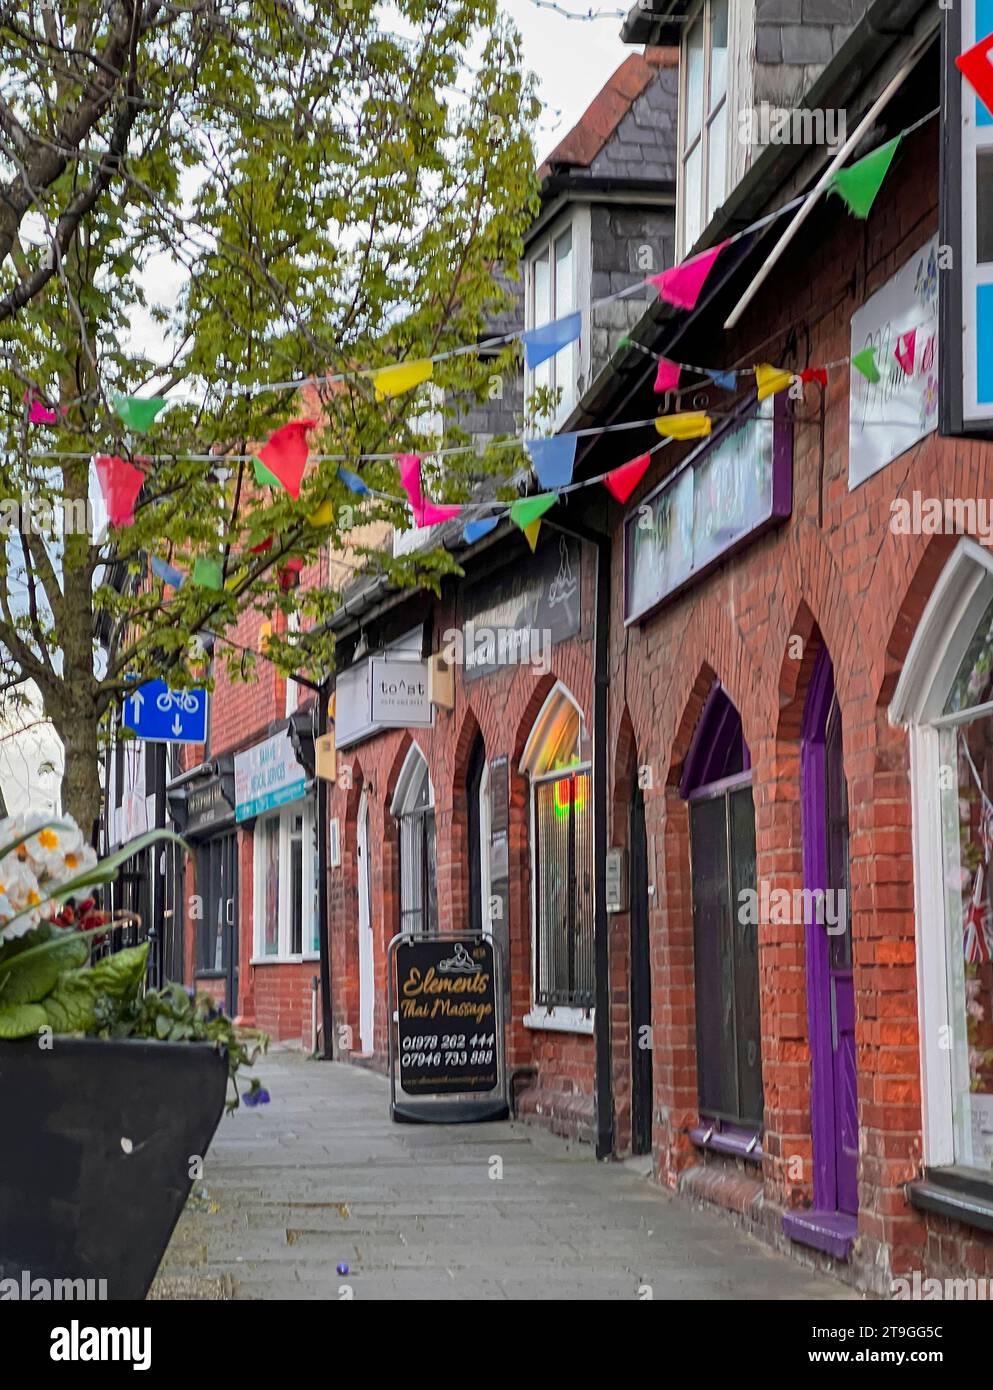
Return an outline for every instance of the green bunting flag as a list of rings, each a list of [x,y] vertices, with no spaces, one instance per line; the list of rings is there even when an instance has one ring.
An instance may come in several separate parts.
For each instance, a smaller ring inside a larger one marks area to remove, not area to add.
[[[217,559],[208,557],[198,557],[195,561],[192,573],[192,581],[195,585],[217,591],[221,591],[224,587],[223,568],[221,561]]]
[[[558,501],[557,493],[544,493],[520,499],[513,503],[510,510],[510,518],[522,531],[545,514]]]
[[[145,433],[152,425],[156,417],[169,403],[165,398],[154,397],[146,398],[118,395],[114,397],[114,409],[126,427],[138,433]]]
[[[868,216],[902,138],[902,133],[877,148],[849,167],[835,172],[828,186],[828,192],[837,193],[856,217],[864,219]]]
[[[872,384],[876,384],[882,379],[875,360],[875,347],[868,346],[853,356],[851,360],[854,367]]]
[[[257,458],[253,460],[253,468],[256,481],[261,485],[267,485],[279,488],[282,487],[280,480]]]

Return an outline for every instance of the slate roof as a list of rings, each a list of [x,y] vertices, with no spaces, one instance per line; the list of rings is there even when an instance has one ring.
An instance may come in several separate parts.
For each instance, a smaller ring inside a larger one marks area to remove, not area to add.
[[[676,174],[676,127],[678,104],[678,48],[648,47],[643,54],[628,55],[587,108],[578,122],[552,151],[538,170],[543,183],[565,173],[577,178],[674,182]]]

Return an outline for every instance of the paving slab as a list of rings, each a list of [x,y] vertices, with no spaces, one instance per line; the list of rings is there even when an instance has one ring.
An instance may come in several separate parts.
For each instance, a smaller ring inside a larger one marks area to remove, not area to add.
[[[478,1126],[410,1126],[391,1123],[388,1082],[366,1068],[312,1061],[292,1051],[278,1051],[258,1064],[272,1102],[224,1118],[170,1245],[151,1296],[158,1299],[253,1300],[376,1299],[614,1300],[661,1299],[852,1299],[852,1289],[772,1251],[716,1213],[697,1209],[653,1183],[641,1163],[596,1163],[590,1149],[516,1122]]]

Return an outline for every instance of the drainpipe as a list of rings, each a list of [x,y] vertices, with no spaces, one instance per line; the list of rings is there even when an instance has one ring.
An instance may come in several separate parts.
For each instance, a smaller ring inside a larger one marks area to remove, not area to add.
[[[595,1030],[596,1158],[609,1158],[614,1152],[614,1121],[611,1068],[609,953],[609,920],[606,908],[606,863],[608,832],[608,713],[610,582],[612,543],[610,535],[575,524],[567,526],[545,517],[544,524],[596,547],[596,579],[593,684],[593,803]]]
[[[333,1060],[333,1030],[328,901],[329,852],[328,833],[328,785],[324,778],[316,777],[316,796],[318,876],[320,887],[318,897],[318,923],[320,954],[321,1024],[322,1042],[320,1056],[322,1060]],[[297,673],[292,677],[296,683],[316,694],[316,735],[318,739],[327,734],[329,699],[331,683],[329,678],[317,683]]]

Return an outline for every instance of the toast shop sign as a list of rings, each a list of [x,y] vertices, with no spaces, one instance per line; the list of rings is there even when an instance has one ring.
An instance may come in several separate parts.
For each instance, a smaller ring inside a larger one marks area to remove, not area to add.
[[[371,664],[371,717],[373,724],[396,727],[430,726],[432,722],[427,666],[424,661],[374,659]]]

